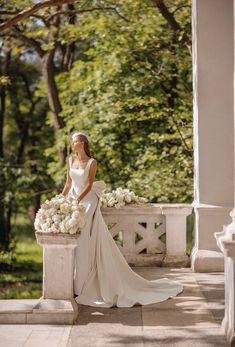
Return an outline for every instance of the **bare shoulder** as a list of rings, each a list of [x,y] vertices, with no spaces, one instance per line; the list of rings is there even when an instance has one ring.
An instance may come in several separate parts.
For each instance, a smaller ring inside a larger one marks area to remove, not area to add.
[[[97,165],[97,160],[94,158],[92,158],[92,160],[91,165],[95,165],[93,166]]]

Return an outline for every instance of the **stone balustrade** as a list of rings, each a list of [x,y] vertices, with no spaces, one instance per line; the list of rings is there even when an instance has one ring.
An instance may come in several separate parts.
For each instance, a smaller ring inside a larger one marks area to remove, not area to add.
[[[189,258],[186,253],[187,218],[192,212],[193,206],[189,204],[163,204],[152,203],[140,205],[126,205],[120,208],[110,207],[101,209],[102,214],[106,223],[120,250],[130,265],[135,266],[146,266],[150,265],[161,266],[188,266],[190,262]]]

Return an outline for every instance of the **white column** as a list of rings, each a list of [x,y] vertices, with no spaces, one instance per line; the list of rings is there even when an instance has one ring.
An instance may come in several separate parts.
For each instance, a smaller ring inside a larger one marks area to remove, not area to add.
[[[234,144],[233,115],[233,0],[193,0],[192,4],[193,74],[193,105],[194,127],[194,171],[195,175],[194,186],[195,229],[194,236],[194,247],[191,255],[192,269],[197,272],[218,271],[223,271],[223,256],[214,239],[214,232],[220,231],[223,224],[230,222],[229,212],[233,206],[234,196],[234,161],[233,150]]]
[[[235,206],[229,215],[232,217],[232,222],[227,225],[223,225],[223,230],[214,234],[218,246],[224,254],[225,278],[225,312],[224,317],[222,323],[222,327],[226,335],[228,341],[231,346],[235,346]],[[235,30],[235,0],[233,2],[233,33]],[[235,104],[235,68],[233,71],[234,84],[233,84],[234,106]],[[234,52],[234,67],[235,65],[235,34],[234,36],[233,48]],[[234,150],[233,154],[235,158],[235,138],[233,134]],[[235,126],[235,107],[234,109],[234,128]],[[233,191],[234,197],[235,195],[235,191]],[[233,178],[235,182],[235,175]]]

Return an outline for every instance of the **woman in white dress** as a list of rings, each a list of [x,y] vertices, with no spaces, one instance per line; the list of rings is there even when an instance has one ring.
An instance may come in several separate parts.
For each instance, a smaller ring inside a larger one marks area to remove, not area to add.
[[[97,161],[91,157],[87,136],[81,132],[75,132],[71,138],[71,145],[76,154],[75,156],[70,156],[67,162],[67,179],[62,194],[75,197],[79,203],[83,204],[86,208],[86,225],[81,231],[78,247],[75,250],[75,260],[74,285],[75,299],[77,303],[97,307],[104,307],[108,308],[113,306],[122,307],[131,307],[137,304],[144,305],[163,301],[175,296],[183,291],[183,286],[178,282],[165,278],[154,280],[147,280],[135,273],[128,264],[115,242],[103,218],[100,210],[101,204],[100,198],[105,188],[105,183],[102,181],[94,181],[97,169]]]

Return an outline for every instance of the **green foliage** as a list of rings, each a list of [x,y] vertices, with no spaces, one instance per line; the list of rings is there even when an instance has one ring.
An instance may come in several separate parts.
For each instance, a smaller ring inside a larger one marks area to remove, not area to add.
[[[17,27],[25,37],[37,43],[44,52],[55,49],[54,64],[56,75],[56,84],[62,109],[61,113],[65,126],[55,132],[53,115],[48,106],[46,84],[43,80],[40,62],[33,45],[29,46],[13,34],[0,39],[2,48],[0,58],[3,63],[5,52],[11,52],[9,76],[3,73],[0,79],[0,88],[5,87],[6,97],[6,110],[3,133],[4,155],[0,161],[3,177],[0,181],[0,198],[4,201],[6,212],[12,210],[11,221],[19,213],[27,214],[29,209],[50,196],[61,191],[65,182],[66,167],[59,166],[58,148],[66,146],[68,155],[71,151],[67,137],[74,129],[87,132],[90,142],[92,155],[98,160],[97,180],[102,179],[106,182],[108,191],[120,186],[131,189],[141,196],[145,196],[149,202],[191,202],[193,198],[192,103],[192,72],[190,47],[191,37],[191,4],[189,0],[170,2],[164,2],[180,26],[180,30],[174,31],[153,1],[128,0],[124,2],[118,0],[111,7],[109,1],[101,2],[106,9],[90,10],[98,4],[91,0],[84,5],[77,3],[73,6],[75,11],[88,10],[78,14],[74,25],[70,20],[72,15],[65,12],[69,7],[63,6],[64,13],[60,15],[59,27],[53,20],[56,9],[53,7],[41,10],[37,14],[18,23]],[[6,13],[13,10],[18,12],[35,3],[31,0],[13,1],[3,3]],[[70,44],[74,44],[74,60],[71,69],[63,69],[64,53]],[[10,14],[3,14],[2,21],[8,19]],[[185,34],[188,39],[184,42]]]
[[[36,175],[28,185],[36,188],[38,176],[43,181],[36,190],[47,190],[49,184],[54,192],[60,191],[65,181],[66,168],[59,167],[58,148],[65,145],[69,154],[68,134],[75,129],[85,131],[89,137],[93,156],[98,160],[97,179],[104,179],[110,190],[120,186],[130,188],[140,195],[146,196],[150,202],[191,202],[193,198],[192,117],[192,73],[190,47],[191,33],[191,2],[187,0],[171,3],[165,2],[181,27],[177,32],[172,29],[153,1],[115,1],[115,10],[100,10],[80,12],[75,24],[68,23],[68,14],[61,14],[59,28],[50,21],[54,12],[54,8],[40,10],[37,17],[31,17],[18,24],[28,39],[37,40],[44,51],[56,48],[55,65],[58,72],[56,78],[65,126],[54,134],[53,117],[47,106],[42,110],[47,94],[44,83],[40,77],[38,60],[28,47],[23,52],[22,43],[14,46],[13,53],[21,58],[15,69],[15,79],[11,80],[13,90],[17,90],[16,101],[9,105],[10,113],[16,114],[19,110],[23,118],[31,117],[28,112],[30,104],[17,72],[18,66],[24,69],[31,80],[34,97],[40,99],[40,110],[36,110],[33,117],[38,123],[38,144],[35,149],[40,155],[37,167],[43,168]],[[71,43],[75,43],[74,66],[69,71],[61,72],[62,50]],[[19,11],[28,6],[33,5],[32,1],[12,1],[7,5],[9,10],[14,8]],[[14,123],[8,121],[10,132],[19,133]],[[86,2],[87,8],[97,7],[95,1]],[[103,1],[103,7],[110,7],[109,1]],[[75,10],[82,10],[81,4],[75,4]],[[182,42],[186,33],[189,43]],[[23,100],[20,104],[17,99]]]
[[[10,84],[10,80],[9,76],[0,76],[0,85],[5,86],[6,86]]]
[[[12,250],[8,252],[0,252],[0,299],[33,298],[39,298],[42,294],[42,248],[36,243],[34,231],[31,225],[26,224],[25,216],[21,221],[18,218],[17,224],[13,229],[13,235],[16,242],[16,247]]]
[[[1,197],[6,207],[11,206],[14,214],[22,212],[27,214],[27,210],[34,202],[35,197],[38,192],[45,191],[54,186],[53,181],[47,172],[47,162],[43,153],[45,149],[49,147],[54,136],[53,131],[50,127],[46,125],[47,109],[47,104],[44,99],[37,95],[37,86],[40,80],[40,74],[36,67],[28,61],[23,61],[13,55],[10,76],[11,81],[10,86],[7,90],[6,101],[6,113],[4,127],[4,157],[0,158],[1,179],[0,184]]]
[[[103,178],[111,189],[121,186],[130,188],[140,195],[146,196],[151,202],[191,202],[193,194],[192,129],[191,60],[187,45],[181,44],[182,35],[171,31],[156,7],[153,6],[151,1],[144,2],[134,1],[120,2],[119,10],[126,19],[121,18],[114,12],[108,14],[104,12],[89,12],[81,15],[79,25],[66,27],[64,34],[67,40],[76,39],[80,49],[72,71],[57,75],[57,81],[63,106],[62,115],[67,125],[62,131],[65,136],[60,136],[61,142],[66,143],[66,135],[72,130],[77,129],[84,131],[89,135],[93,154],[98,161],[98,179]],[[178,19],[183,30],[190,36],[190,7],[178,12]],[[58,175],[58,168],[55,164],[54,171]]]

